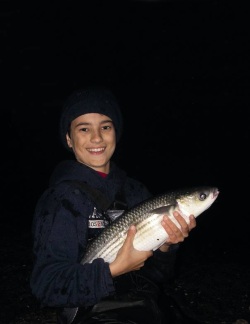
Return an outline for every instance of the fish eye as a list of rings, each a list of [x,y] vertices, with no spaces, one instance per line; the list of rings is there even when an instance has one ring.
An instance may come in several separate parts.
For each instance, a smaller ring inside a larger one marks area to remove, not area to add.
[[[200,196],[200,200],[203,201],[207,198],[207,194],[205,193],[201,193]]]

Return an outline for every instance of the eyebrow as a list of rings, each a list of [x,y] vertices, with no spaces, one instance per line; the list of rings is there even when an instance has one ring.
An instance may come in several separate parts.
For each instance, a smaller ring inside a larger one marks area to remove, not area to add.
[[[87,126],[92,124],[89,122],[79,122],[79,123],[75,125],[75,127],[82,126]],[[104,120],[100,122],[100,124],[111,123],[112,123],[114,122],[110,119],[106,120]]]

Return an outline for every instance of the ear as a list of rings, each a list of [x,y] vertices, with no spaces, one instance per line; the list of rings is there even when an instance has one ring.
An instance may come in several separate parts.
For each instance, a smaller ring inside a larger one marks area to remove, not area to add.
[[[66,140],[69,148],[72,148],[72,144],[71,139],[67,131],[66,136]]]

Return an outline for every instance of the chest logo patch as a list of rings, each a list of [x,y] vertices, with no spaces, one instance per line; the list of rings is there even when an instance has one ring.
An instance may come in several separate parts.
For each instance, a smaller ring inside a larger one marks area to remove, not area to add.
[[[105,221],[104,221],[102,213],[98,213],[95,207],[92,214],[92,215],[89,216],[89,223],[88,227],[94,229],[106,228],[105,227]]]

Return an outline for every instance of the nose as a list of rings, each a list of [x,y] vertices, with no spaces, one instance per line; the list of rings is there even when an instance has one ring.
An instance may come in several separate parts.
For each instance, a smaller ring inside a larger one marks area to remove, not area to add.
[[[91,136],[91,142],[96,143],[98,143],[102,141],[103,140],[102,135],[100,130],[93,130]]]

